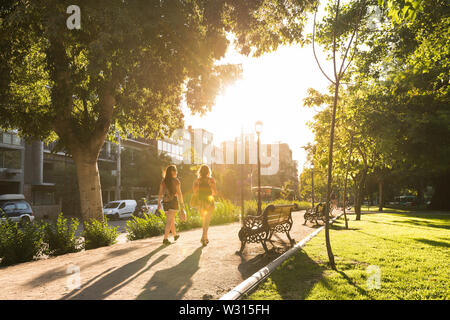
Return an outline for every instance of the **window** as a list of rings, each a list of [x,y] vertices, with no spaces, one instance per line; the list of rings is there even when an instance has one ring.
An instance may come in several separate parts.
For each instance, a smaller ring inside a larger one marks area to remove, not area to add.
[[[19,210],[28,210],[29,208],[27,204],[28,203],[22,202],[17,202],[16,204],[16,208]]]
[[[12,142],[12,138],[10,133],[3,132],[3,140],[2,142],[6,144],[11,144]]]
[[[4,205],[3,210],[6,212],[4,213],[13,212],[15,210],[15,206],[14,203],[8,203]]]
[[[108,203],[108,204],[104,206],[104,208],[109,209],[117,208],[117,207],[119,204],[119,202],[112,202]]]
[[[18,135],[14,134],[12,137],[12,144],[17,145],[21,145],[21,139]]]
[[[4,168],[19,169],[21,168],[21,152],[22,151],[18,150],[0,149],[0,168]]]
[[[119,206],[119,209],[121,209],[125,208],[125,203],[124,202],[120,204],[122,205]]]

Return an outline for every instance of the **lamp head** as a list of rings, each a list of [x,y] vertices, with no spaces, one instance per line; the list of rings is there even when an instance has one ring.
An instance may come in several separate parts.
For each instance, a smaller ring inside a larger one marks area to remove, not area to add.
[[[255,130],[257,134],[260,134],[262,131],[263,124],[262,121],[257,121],[255,124]]]

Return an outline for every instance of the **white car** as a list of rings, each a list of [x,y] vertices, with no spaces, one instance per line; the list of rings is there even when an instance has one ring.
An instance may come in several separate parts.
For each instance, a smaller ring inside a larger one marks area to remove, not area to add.
[[[25,200],[25,196],[21,194],[4,194],[0,196],[0,222],[9,219],[10,221],[22,224],[28,223],[32,223],[35,218],[30,204]]]
[[[136,208],[137,204],[135,200],[118,200],[116,201],[112,201],[108,203],[104,206],[103,211],[104,215],[109,219],[112,218],[116,220],[123,218],[127,218],[131,217]]]

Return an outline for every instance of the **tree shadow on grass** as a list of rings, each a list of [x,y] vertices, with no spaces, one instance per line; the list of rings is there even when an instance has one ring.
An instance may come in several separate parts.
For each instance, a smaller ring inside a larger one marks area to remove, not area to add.
[[[275,233],[273,236],[271,241],[268,241],[269,253],[262,253],[250,259],[245,253],[241,253],[237,252],[241,259],[241,263],[239,264],[238,269],[241,274],[243,279],[245,279],[249,277],[274,260],[284,253],[292,248],[292,245],[289,240],[285,237],[280,237],[280,235]],[[246,244],[249,245],[257,245],[262,246],[258,243],[254,244]]]
[[[143,273],[148,271],[152,267],[165,259],[168,255],[163,255],[159,257],[144,269],[150,258],[163,249],[165,246],[161,245],[150,253],[136,260],[117,268],[112,268],[108,270],[115,269],[111,272],[106,274],[103,271],[104,276],[100,277],[97,277],[82,285],[81,289],[75,289],[66,295],[61,299],[93,299],[97,300],[104,299],[135,279],[136,278]],[[99,280],[94,282],[93,280],[99,278]]]
[[[383,221],[381,222],[370,220],[366,220],[367,222],[372,223],[379,224],[390,225],[398,227],[402,227],[415,228],[425,230],[429,230],[430,228],[434,228],[449,229],[450,227],[450,226],[440,225],[434,224],[430,224],[426,226],[424,225],[420,225],[401,220],[397,220],[390,222]]]
[[[432,223],[427,221],[411,219],[412,220],[395,220],[391,222],[395,223],[404,224],[409,224],[416,227],[434,228],[445,229],[450,229],[450,225],[440,224]],[[430,219],[428,216],[427,219]],[[437,219],[440,220],[442,219]]]
[[[351,231],[360,230],[360,228],[355,228],[351,227],[345,228],[345,226],[337,225],[332,224],[330,229],[339,231],[340,230],[346,230]]]
[[[414,240],[422,243],[434,246],[440,246],[438,247],[448,248],[450,247],[450,243],[448,242],[441,241],[437,241],[421,238],[418,238],[414,239]]]
[[[180,300],[192,286],[192,276],[199,270],[199,263],[203,247],[199,247],[189,256],[176,266],[155,272],[151,279],[145,284],[144,289],[137,298],[139,300]]]
[[[302,300],[307,298],[312,289],[318,282],[323,280],[323,273],[327,268],[324,266],[319,264],[308,256],[302,249],[295,254],[295,258],[288,263],[285,263],[276,270],[271,276],[271,281],[275,284],[278,294],[285,300]]]
[[[362,295],[370,299],[371,299],[370,295],[369,295],[367,290],[364,289],[359,286],[349,277],[347,275],[345,272],[341,271],[338,270],[337,272],[352,286]]]
[[[335,295],[339,292],[338,284],[333,284],[325,275],[335,272],[328,268],[324,262],[315,260],[310,258],[307,253],[302,250],[295,254],[295,258],[284,264],[275,271],[270,277],[272,283],[283,300],[302,300],[307,299],[315,286],[319,284],[331,293]],[[357,284],[341,269],[336,272],[361,295],[368,299],[372,299],[368,291]],[[358,261],[354,261],[347,266],[351,268],[355,264],[366,264]],[[264,289],[260,285],[259,289]]]

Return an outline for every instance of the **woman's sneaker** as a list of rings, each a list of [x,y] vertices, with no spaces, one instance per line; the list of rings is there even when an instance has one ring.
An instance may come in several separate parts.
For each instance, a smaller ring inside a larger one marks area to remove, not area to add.
[[[174,241],[177,241],[179,239],[180,235],[176,235],[175,237],[174,235]]]
[[[170,245],[171,243],[168,239],[164,239],[163,242],[164,245]]]

